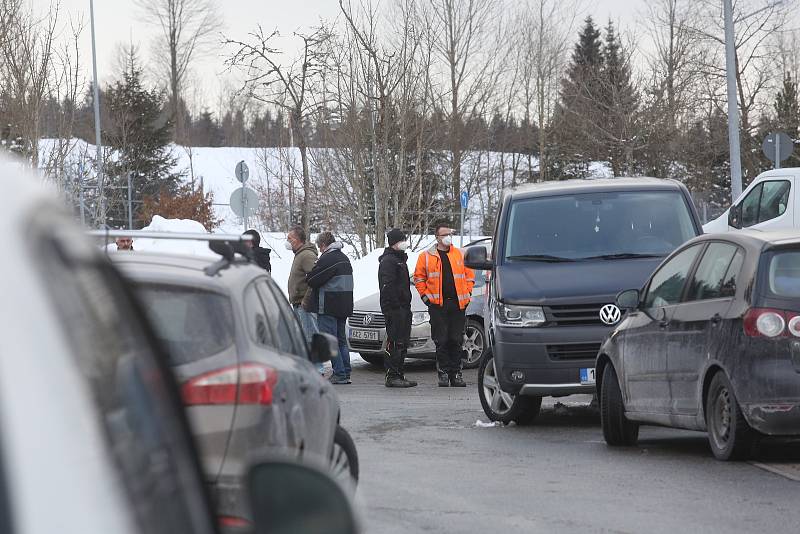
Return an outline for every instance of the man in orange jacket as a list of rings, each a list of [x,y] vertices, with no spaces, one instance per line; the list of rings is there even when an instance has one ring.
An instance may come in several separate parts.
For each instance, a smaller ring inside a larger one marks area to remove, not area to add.
[[[464,266],[463,256],[460,250],[452,245],[453,230],[444,225],[437,225],[436,230],[436,245],[422,253],[418,258],[414,275],[414,284],[422,299],[429,309],[432,338],[436,346],[437,358],[438,386],[443,387],[466,387],[461,370],[463,336],[465,324],[465,311],[470,301],[474,282],[474,271]]]

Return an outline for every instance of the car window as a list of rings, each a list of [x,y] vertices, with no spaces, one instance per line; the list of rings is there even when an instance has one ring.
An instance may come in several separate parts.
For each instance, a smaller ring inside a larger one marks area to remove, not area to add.
[[[266,311],[268,323],[274,333],[273,346],[279,350],[291,354],[295,353],[295,348],[287,322],[282,315],[279,306],[263,280],[259,280],[257,284]]]
[[[268,318],[261,300],[257,292],[254,284],[251,284],[245,289],[243,297],[247,328],[253,340],[262,345],[270,346],[274,346],[274,335],[269,325]]]
[[[721,298],[723,293],[724,278],[737,251],[737,247],[727,243],[711,243],[706,249],[690,284],[687,300],[691,301]]]
[[[275,284],[265,280],[261,287],[266,291],[270,292],[281,313],[288,328],[293,347],[292,353],[304,358],[308,358],[308,344],[298,319],[294,312],[291,308],[285,296]]]
[[[194,288],[156,284],[139,284],[137,291],[144,304],[149,317],[163,346],[168,349],[172,365],[179,365],[190,363],[217,354],[234,345],[234,324],[232,308],[229,297],[215,292]]]
[[[769,267],[769,289],[772,294],[782,297],[787,297],[796,298],[800,297],[800,252],[794,251],[787,251],[783,252],[776,252],[770,260]]]
[[[742,227],[747,227],[758,223],[758,209],[762,193],[763,183],[760,183],[753,188],[742,201],[741,206],[741,211]]]
[[[764,222],[776,218],[785,213],[788,201],[791,186],[789,181],[782,180],[780,181],[772,181],[764,182],[762,193],[759,205],[759,211],[758,222]]]
[[[740,273],[744,262],[744,252],[738,248],[723,278],[720,297],[732,297],[735,295]]]
[[[701,247],[700,245],[693,245],[672,258],[653,275],[645,301],[645,308],[653,308],[679,303],[686,279],[693,263]]]
[[[92,394],[98,422],[104,428],[110,454],[118,467],[121,485],[129,496],[129,501],[141,531],[147,533],[204,532],[208,517],[198,513],[198,503],[202,502],[201,482],[187,437],[188,427],[180,418],[177,392],[154,344],[155,340],[150,334],[121,280],[109,265],[85,258],[77,259],[62,250],[58,242],[43,240],[40,265],[46,285],[64,325],[64,330],[78,369],[84,376],[87,388]]]

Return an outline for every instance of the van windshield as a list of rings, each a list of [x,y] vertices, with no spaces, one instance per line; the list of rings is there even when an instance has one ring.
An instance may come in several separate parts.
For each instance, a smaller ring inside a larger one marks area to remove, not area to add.
[[[632,191],[623,192],[593,193],[522,199],[512,203],[504,252],[505,259],[553,262],[592,259],[620,259],[634,257],[665,256],[697,234],[689,208],[682,195],[674,191]]]

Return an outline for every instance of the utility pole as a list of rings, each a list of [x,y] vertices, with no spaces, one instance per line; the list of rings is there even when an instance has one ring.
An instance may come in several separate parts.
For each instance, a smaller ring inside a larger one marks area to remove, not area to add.
[[[728,118],[731,176],[731,187],[732,203],[738,198],[742,191],[742,177],[740,147],[739,122],[737,95],[736,65],[732,0],[723,0],[725,29],[726,66],[727,78]]]
[[[129,170],[127,173],[127,185],[128,207],[128,229],[133,231],[133,216],[132,209],[133,211],[132,192],[132,180],[131,173]]]
[[[100,124],[99,89],[99,84],[97,72],[96,41],[93,4],[93,0],[90,0],[90,9],[92,48],[93,76],[93,91],[96,152],[96,170],[98,185],[98,191],[100,207],[100,221],[101,225],[105,225],[106,220],[105,213],[104,181],[103,175],[102,146]]]

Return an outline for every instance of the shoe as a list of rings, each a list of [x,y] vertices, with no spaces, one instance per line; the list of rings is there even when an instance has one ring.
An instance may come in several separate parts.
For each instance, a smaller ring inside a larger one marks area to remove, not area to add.
[[[459,371],[449,376],[449,383],[451,387],[466,387],[466,384],[462,377],[462,373]]]
[[[438,373],[438,386],[441,387],[449,387],[450,385],[450,381],[449,377],[447,373],[441,371],[437,371]]]
[[[402,376],[395,376],[389,377],[387,376],[385,383],[385,387],[396,388],[407,388],[414,387],[418,385],[416,381],[410,381],[406,379]]]
[[[350,384],[352,383],[350,379],[347,376],[333,375],[329,378],[330,383],[335,385],[339,385]]]

